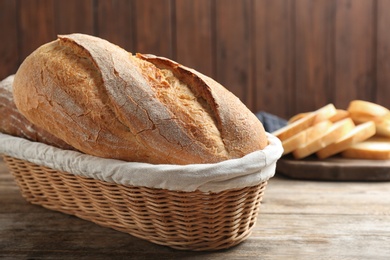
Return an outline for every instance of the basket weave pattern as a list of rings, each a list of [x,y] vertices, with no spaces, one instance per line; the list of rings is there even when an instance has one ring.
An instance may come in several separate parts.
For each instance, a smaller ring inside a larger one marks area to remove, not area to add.
[[[205,193],[200,191],[186,192],[122,185],[79,176],[65,172],[61,172],[8,156],[4,156],[4,160],[14,176],[24,198],[31,203],[40,205],[46,208],[77,216],[83,219],[130,234],[154,243],[184,250],[214,250],[228,248],[238,244],[248,237],[256,221],[260,204],[267,182],[263,182],[255,186],[215,193]]]

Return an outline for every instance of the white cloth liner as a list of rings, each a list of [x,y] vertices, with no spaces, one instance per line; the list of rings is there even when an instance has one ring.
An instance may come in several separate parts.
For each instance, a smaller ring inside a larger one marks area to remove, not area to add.
[[[267,133],[269,145],[262,150],[251,153],[242,158],[227,160],[219,163],[209,164],[171,165],[165,164],[155,165],[146,163],[126,162],[118,160],[101,158],[74,151],[62,150],[55,147],[0,133],[0,154],[4,154],[36,164],[48,167],[53,169],[109,182],[126,185],[139,186],[189,192],[197,190],[204,192],[219,192],[225,190],[254,186],[274,176],[277,160],[281,157],[283,150],[280,140],[271,134]]]

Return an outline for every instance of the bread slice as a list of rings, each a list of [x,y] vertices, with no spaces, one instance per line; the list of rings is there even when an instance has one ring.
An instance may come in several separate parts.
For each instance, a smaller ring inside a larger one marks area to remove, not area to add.
[[[316,116],[314,122],[314,124],[327,120],[333,116],[337,114],[337,110],[333,104],[331,103],[313,112],[317,115]]]
[[[288,124],[290,124],[306,116],[312,112],[302,112],[304,113],[300,113],[293,116],[288,120]]]
[[[352,101],[351,101],[347,109],[353,119],[358,123],[360,123],[368,121],[372,118],[380,117],[384,116],[390,112],[387,108],[375,103],[370,102],[361,100],[354,100]]]
[[[390,138],[381,138],[373,137],[365,141],[357,143],[351,146],[347,149],[342,152],[341,155],[346,158],[360,159],[364,159],[385,160],[390,159]]]
[[[368,121],[372,121],[375,123],[376,127],[376,134],[381,136],[390,137],[390,113],[388,113],[382,116],[375,116],[372,114],[368,114],[360,112],[354,112],[350,113],[350,115],[353,120],[356,124],[360,124]]]
[[[332,124],[329,120],[330,126],[328,129],[324,129],[322,133],[309,140],[302,146],[293,151],[293,156],[297,159],[301,159],[306,157],[329,145],[330,144],[335,142],[343,136],[352,130],[355,126],[351,118],[347,118]],[[315,126],[322,124],[321,122]]]
[[[286,140],[291,137],[308,128],[314,124],[314,122],[316,115],[316,114],[312,112],[307,115],[306,116],[301,118],[290,124],[287,124],[286,126],[279,129],[271,133],[280,139],[282,141]]]
[[[297,149],[302,146],[303,146],[311,140],[318,138],[318,136],[322,136],[332,125],[332,123],[328,120],[321,122],[312,126],[301,132],[289,138],[282,142],[282,145],[284,149],[284,153],[282,154],[287,154]]]
[[[284,127],[273,132],[272,134],[279,138],[282,141],[286,140],[291,137],[297,134],[315,124],[326,120],[332,116],[336,114],[336,109],[333,104],[329,104],[313,112],[311,112],[290,124],[288,124]]]
[[[341,152],[345,150],[354,144],[365,140],[375,135],[376,130],[375,125],[373,121],[368,121],[355,127],[348,133],[343,136],[335,142],[316,152],[316,154],[320,159],[324,159]]]
[[[382,136],[386,137],[390,137],[390,113],[382,117],[375,120],[376,130],[376,134]]]
[[[373,116],[368,114],[357,112],[352,112],[351,111],[350,116],[356,124],[360,124],[369,121],[375,121],[380,117]]]
[[[295,150],[303,144],[305,143],[306,137],[306,133],[311,127],[307,129],[287,139],[281,142],[284,150],[283,155],[289,154],[290,153]]]
[[[328,119],[332,122],[336,122],[346,118],[350,117],[350,113],[346,110],[341,109],[337,109],[336,112],[337,113]]]
[[[332,122],[336,122],[345,118],[350,117],[350,113],[346,110],[342,109],[336,109],[336,114],[335,114],[328,119]],[[290,124],[306,116],[312,112],[303,112],[305,113],[300,113],[295,115],[289,119],[287,123]]]

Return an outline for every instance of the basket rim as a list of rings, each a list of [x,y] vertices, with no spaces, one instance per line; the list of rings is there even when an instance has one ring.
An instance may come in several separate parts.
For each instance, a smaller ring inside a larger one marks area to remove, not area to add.
[[[241,158],[228,160],[217,163],[207,164],[174,165],[162,164],[158,165],[136,162],[129,162],[92,156],[75,151],[64,150],[48,145],[0,133],[0,154],[3,154],[60,171],[113,183],[128,185],[188,192],[198,190],[205,192],[217,192],[257,185],[273,177],[276,169],[276,163],[283,153],[283,148],[279,139],[270,133],[266,133],[269,144],[262,150],[253,152]]]

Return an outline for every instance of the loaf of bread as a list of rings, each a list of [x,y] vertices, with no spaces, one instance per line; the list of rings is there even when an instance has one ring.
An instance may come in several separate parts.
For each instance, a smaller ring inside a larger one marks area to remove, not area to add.
[[[234,158],[239,158],[251,152],[263,149],[268,143],[263,126],[253,113],[234,95],[214,80],[194,70],[181,65],[169,59],[150,55],[132,54],[106,40],[83,34],[60,35],[57,40],[43,45],[26,58],[16,73],[14,85],[14,98],[19,111],[30,121],[68,143],[82,152],[96,156],[137,162],[180,164],[199,163],[212,163]]]
[[[18,110],[14,102],[12,90],[12,86],[14,79],[14,75],[11,75],[6,78],[0,82],[0,132],[18,137],[21,137],[29,140],[43,143],[58,147],[62,149],[73,149],[72,147],[60,139],[52,135],[46,131],[34,125],[23,116]]]

